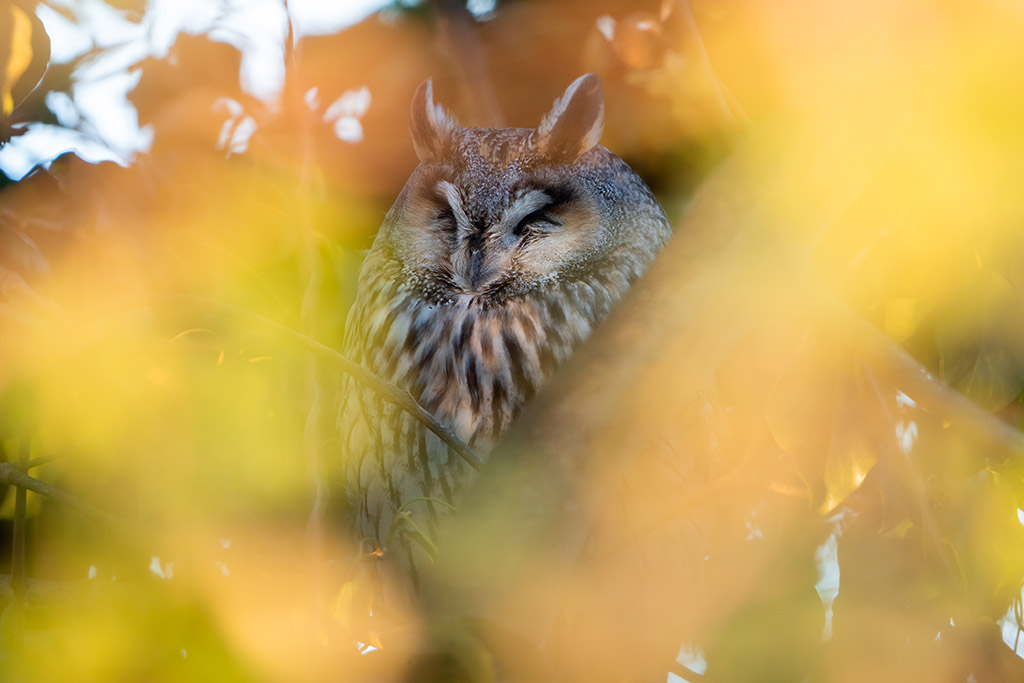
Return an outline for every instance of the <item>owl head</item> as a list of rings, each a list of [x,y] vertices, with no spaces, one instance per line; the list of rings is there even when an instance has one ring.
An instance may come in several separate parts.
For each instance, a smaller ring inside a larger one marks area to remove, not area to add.
[[[500,305],[549,283],[581,278],[592,274],[618,253],[634,256],[659,248],[659,244],[645,244],[644,227],[631,218],[630,206],[638,201],[656,204],[644,184],[622,160],[598,144],[604,123],[603,93],[598,75],[586,74],[572,83],[535,128],[466,128],[434,101],[431,80],[419,85],[411,105],[411,138],[420,161],[381,228],[375,250],[380,246],[399,264],[404,281],[438,303],[462,298],[485,307]]]

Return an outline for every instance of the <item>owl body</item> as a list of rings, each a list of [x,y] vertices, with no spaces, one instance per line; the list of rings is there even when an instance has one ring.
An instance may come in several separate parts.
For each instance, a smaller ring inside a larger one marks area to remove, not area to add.
[[[603,102],[598,78],[589,74],[574,82],[537,128],[463,128],[433,102],[429,81],[418,90],[412,105],[412,139],[421,161],[388,214],[361,270],[356,300],[348,320],[344,353],[376,374],[408,391],[430,412],[481,455],[485,455],[524,405],[606,315],[667,241],[671,231],[664,213],[645,184],[620,158],[597,144],[603,123]],[[457,504],[459,491],[472,474],[471,468],[413,417],[351,380],[344,381],[340,421],[346,456],[346,487],[359,535],[397,560],[415,581],[426,550],[435,541],[439,522]]]

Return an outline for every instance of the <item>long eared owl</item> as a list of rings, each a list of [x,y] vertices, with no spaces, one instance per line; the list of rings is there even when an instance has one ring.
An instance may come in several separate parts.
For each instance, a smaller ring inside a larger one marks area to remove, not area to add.
[[[521,408],[615,305],[670,237],[666,215],[646,185],[626,163],[599,144],[604,122],[603,94],[598,76],[589,73],[572,83],[535,128],[465,128],[433,101],[431,81],[424,82],[413,96],[410,133],[420,162],[389,212],[361,269],[356,300],[348,318],[345,354],[383,378],[408,390],[423,406],[479,453],[484,456]],[[346,488],[360,534],[410,569],[415,582],[418,559],[471,473],[470,467],[414,418],[365,387],[345,379],[339,424],[346,458]]]

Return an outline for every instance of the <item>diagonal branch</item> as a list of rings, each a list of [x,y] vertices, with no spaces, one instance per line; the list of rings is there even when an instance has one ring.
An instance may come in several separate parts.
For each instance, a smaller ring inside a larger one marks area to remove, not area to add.
[[[287,339],[329,361],[358,382],[371,389],[387,401],[403,409],[437,436],[468,464],[474,469],[479,469],[483,463],[482,459],[451,430],[428,411],[407,391],[387,382],[337,351],[306,335],[273,320],[252,312],[195,295],[176,294],[165,297],[172,301],[216,311],[250,323],[273,332]]]
[[[97,518],[120,524],[125,524],[127,520],[102,510],[82,501],[75,496],[55,486],[22,472],[14,463],[0,463],[0,484],[13,485],[22,489],[29,490],[60,502],[78,511]]]
[[[1024,467],[1024,433],[990,413],[966,396],[934,376],[904,349],[877,328],[837,301],[830,312],[836,313],[844,326],[861,339],[867,355],[875,360],[890,373],[899,389],[915,400],[921,402],[947,419],[958,422],[997,448],[1006,459]]]

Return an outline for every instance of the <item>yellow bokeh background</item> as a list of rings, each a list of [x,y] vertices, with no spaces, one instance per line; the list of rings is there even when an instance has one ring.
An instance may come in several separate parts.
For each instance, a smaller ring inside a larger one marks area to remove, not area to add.
[[[1008,0],[829,3],[810,0],[632,3],[503,2],[466,37],[437,17],[445,2],[388,11],[330,35],[305,37],[286,51],[286,80],[278,102],[262,103],[240,89],[238,50],[203,35],[181,34],[168,55],[143,61],[131,100],[154,145],[125,167],[65,156],[0,190],[0,457],[76,499],[29,493],[25,512],[16,514],[13,485],[3,493],[0,678],[19,681],[206,680],[403,680],[422,653],[448,648],[473,681],[510,671],[513,679],[664,680],[681,646],[698,648],[712,680],[1013,680],[1022,667],[1010,640],[1024,576],[1022,524],[1024,321],[1024,10]],[[337,417],[340,367],[278,326],[339,349],[362,255],[416,160],[406,133],[408,100],[418,82],[432,75],[440,99],[469,125],[497,112],[508,125],[533,126],[567,84],[586,71],[600,72],[608,101],[604,144],[638,168],[669,212],[677,233],[646,288],[518,428],[452,532],[451,555],[437,560],[438,599],[413,610],[381,604],[373,594],[372,563],[346,526]],[[307,95],[315,85],[322,103],[365,85],[371,94],[358,142],[341,140]],[[245,151],[229,155],[217,142],[226,120],[223,97],[239,102],[257,125]],[[820,599],[815,551],[838,543],[839,591],[833,609]],[[464,632],[447,609],[463,600],[475,625]],[[835,637],[821,635],[834,610]],[[14,527],[27,530],[19,552]]]

